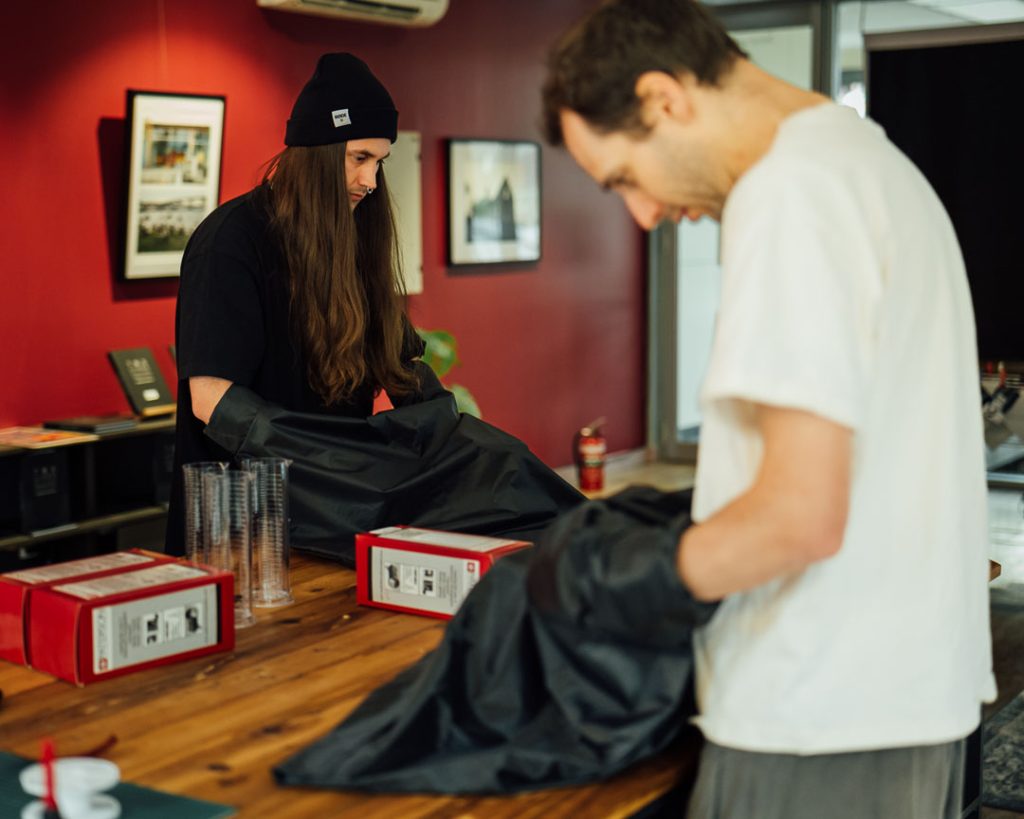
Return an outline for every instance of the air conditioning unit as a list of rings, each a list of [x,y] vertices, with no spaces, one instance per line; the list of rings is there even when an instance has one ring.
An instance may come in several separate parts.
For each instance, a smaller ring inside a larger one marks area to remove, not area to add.
[[[416,27],[430,26],[439,21],[447,11],[449,0],[257,0],[257,6],[318,16],[327,16],[394,25]]]

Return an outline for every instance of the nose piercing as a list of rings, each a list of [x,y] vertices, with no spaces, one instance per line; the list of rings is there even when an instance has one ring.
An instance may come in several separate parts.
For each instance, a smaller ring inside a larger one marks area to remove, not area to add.
[[[373,193],[375,189],[376,188],[367,186],[365,190],[365,195],[368,195]]]

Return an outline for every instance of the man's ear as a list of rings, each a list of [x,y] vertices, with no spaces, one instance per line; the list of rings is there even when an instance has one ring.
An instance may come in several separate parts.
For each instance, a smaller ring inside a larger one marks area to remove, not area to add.
[[[646,71],[638,77],[634,89],[641,105],[641,117],[644,124],[650,128],[661,117],[667,117],[676,121],[686,123],[693,119],[694,113],[694,101],[689,74],[678,78],[666,72],[660,71]]]

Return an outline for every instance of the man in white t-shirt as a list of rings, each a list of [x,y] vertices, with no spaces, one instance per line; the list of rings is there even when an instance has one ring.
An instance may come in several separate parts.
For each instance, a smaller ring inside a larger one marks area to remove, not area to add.
[[[544,91],[546,133],[551,144],[563,144],[600,186],[620,194],[641,227],[707,216],[721,221],[722,293],[711,358],[701,397],[703,417],[692,526],[680,543],[678,566],[682,582],[699,598],[724,601],[711,623],[696,636],[698,723],[707,741],[689,815],[742,819],[959,817],[964,739],[979,723],[980,704],[995,697],[988,620],[986,494],[974,324],[963,262],[949,218],[927,181],[875,123],[758,70],[703,7],[691,0],[610,0],[555,45]]]

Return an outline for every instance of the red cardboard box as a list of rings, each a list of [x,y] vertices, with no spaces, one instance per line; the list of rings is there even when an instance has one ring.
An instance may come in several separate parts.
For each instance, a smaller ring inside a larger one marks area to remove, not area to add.
[[[33,668],[79,685],[234,648],[234,604],[232,573],[178,562],[164,562],[150,567],[113,575],[55,585],[33,592],[28,632],[29,652]]]
[[[527,542],[401,526],[396,526],[356,535],[357,602],[366,605],[446,619],[451,618],[479,579],[500,557],[531,545]]]
[[[141,550],[131,550],[0,574],[0,659],[25,665],[31,665],[31,659],[27,654],[27,627],[31,598],[34,591],[61,583],[130,571],[172,558],[166,556]]]

